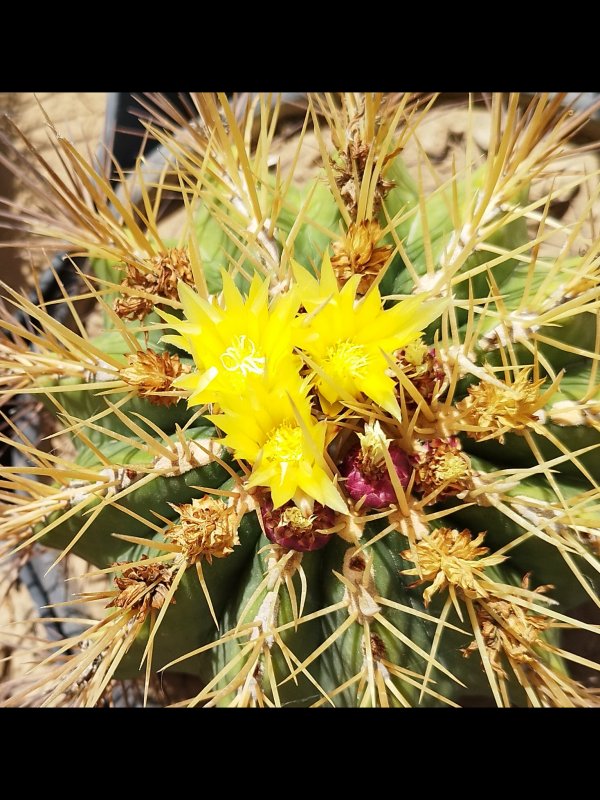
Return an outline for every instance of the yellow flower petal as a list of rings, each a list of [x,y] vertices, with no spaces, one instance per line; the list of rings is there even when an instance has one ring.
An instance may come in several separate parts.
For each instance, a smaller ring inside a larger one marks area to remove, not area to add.
[[[388,309],[384,309],[378,288],[374,288],[361,300],[356,303],[356,292],[361,276],[356,274],[339,290],[328,254],[323,259],[320,281],[302,274],[300,267],[295,270],[303,305],[310,313],[301,315],[294,325],[294,343],[307,354],[306,362],[315,369],[317,387],[322,400],[330,406],[366,395],[395,417],[400,419],[400,409],[397,401],[394,381],[386,375],[387,363],[381,352],[391,356],[395,350],[419,337],[423,329],[445,309],[445,303],[425,302],[424,296],[409,298]]]

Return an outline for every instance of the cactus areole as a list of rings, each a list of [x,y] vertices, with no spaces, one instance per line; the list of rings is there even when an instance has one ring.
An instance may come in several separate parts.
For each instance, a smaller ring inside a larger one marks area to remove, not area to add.
[[[284,168],[275,155],[278,108],[265,95],[235,106],[223,95],[194,95],[200,119],[181,137],[166,106],[148,128],[174,157],[158,182],[182,203],[181,235],[173,241],[163,237],[143,171],[138,174],[144,203],[136,208],[129,190],[117,195],[65,138],[55,143],[73,177],[74,193],[55,190],[57,176],[29,154],[14,159],[40,189],[40,208],[22,214],[21,228],[51,245],[66,241],[91,261],[78,298],[64,298],[74,321],[69,327],[5,285],[3,294],[34,323],[23,325],[4,306],[0,379],[15,403],[41,400],[66,448],[13,439],[25,460],[3,476],[0,554],[17,559],[38,543],[57,550],[56,564],[76,554],[94,565],[105,585],[73,601],[101,600],[105,612],[51,652],[42,649],[30,683],[0,696],[0,705],[99,705],[117,679],[138,680],[146,703],[156,675],[188,673],[198,680],[187,706],[457,706],[474,702],[500,706],[597,705],[597,697],[570,665],[591,666],[569,644],[565,629],[599,630],[578,617],[580,603],[597,597],[600,514],[599,244],[579,233],[583,219],[560,223],[550,217],[561,186],[552,179],[561,154],[581,122],[543,94],[522,115],[516,96],[492,96],[488,150],[476,159],[471,116],[463,137],[467,164],[428,189],[423,179],[433,163],[409,169],[402,157],[432,99],[421,95],[350,94],[311,97],[305,119],[323,162],[312,180],[295,181],[296,156]],[[96,298],[102,332],[89,334],[80,301]],[[584,170],[568,179],[590,197],[597,191],[598,173]]]

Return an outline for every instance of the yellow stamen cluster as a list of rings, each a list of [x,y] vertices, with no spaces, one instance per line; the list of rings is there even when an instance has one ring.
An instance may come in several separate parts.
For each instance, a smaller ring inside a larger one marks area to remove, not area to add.
[[[183,374],[189,372],[189,367],[181,363],[178,355],[171,355],[167,352],[157,353],[149,349],[145,351],[140,351],[128,355],[128,366],[120,371],[120,376],[125,382],[136,389],[140,396],[148,398],[152,404],[168,406],[177,403],[179,398],[175,395],[167,396],[158,393],[171,390],[173,381]]]
[[[419,580],[415,582],[413,586],[431,582],[430,586],[423,593],[425,605],[429,604],[434,594],[450,586],[461,589],[467,598],[487,597],[487,592],[482,583],[482,570],[486,567],[495,565],[505,560],[504,556],[494,556],[484,557],[490,548],[481,546],[485,536],[483,531],[473,538],[470,531],[466,529],[460,531],[443,527],[432,530],[416,544],[416,559],[410,549],[401,553],[402,557],[416,564],[415,568],[405,570],[402,574],[419,576]]]
[[[361,448],[361,468],[364,473],[369,474],[374,474],[385,468],[385,454],[389,449],[389,445],[392,440],[386,437],[378,420],[373,423],[366,423],[363,435],[359,432],[358,436]]]
[[[306,517],[298,506],[292,506],[285,509],[281,516],[281,526],[289,525],[294,531],[306,531],[312,528],[315,517],[314,515]]]
[[[521,432],[537,420],[536,413],[544,403],[539,390],[545,379],[529,381],[530,369],[522,370],[511,384],[499,381],[493,377],[492,371],[488,368],[489,375],[494,379],[489,381],[484,380],[468,389],[469,396],[456,405],[466,424],[478,426],[479,430],[468,432],[469,436],[477,440],[485,438],[497,438],[503,444],[505,432]]]
[[[299,426],[285,420],[284,422],[272,430],[267,436],[263,449],[263,457],[267,462],[290,463],[288,462],[296,463],[301,460],[303,452],[302,446],[303,442],[302,432]]]
[[[232,553],[234,547],[240,543],[237,535],[238,519],[235,509],[219,499],[206,496],[201,499],[193,499],[190,504],[172,505],[180,513],[180,521],[165,532],[165,538],[175,543],[180,549],[188,564],[193,564],[205,558],[210,565],[213,558],[224,558]]]
[[[425,357],[429,349],[421,338],[410,343],[403,349],[402,353],[405,360],[409,364],[414,368],[419,367],[425,368],[427,366],[424,363]]]
[[[345,283],[354,275],[360,275],[361,279],[357,288],[357,294],[365,294],[379,274],[389,257],[393,249],[391,245],[377,246],[382,234],[378,221],[365,220],[357,224],[351,223],[344,240],[333,244],[334,254],[331,259],[331,263],[337,278],[341,284]]]
[[[324,365],[327,372],[336,381],[343,382],[347,376],[355,380],[364,377],[365,371],[368,365],[368,356],[365,347],[347,340],[343,340],[331,346],[327,349],[324,360]]]

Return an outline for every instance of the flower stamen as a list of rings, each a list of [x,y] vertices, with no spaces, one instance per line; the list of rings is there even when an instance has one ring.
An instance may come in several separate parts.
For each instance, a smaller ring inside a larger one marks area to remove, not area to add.
[[[243,377],[250,373],[263,375],[266,362],[266,358],[257,354],[257,349],[255,343],[245,335],[235,337],[233,345],[228,348],[221,356],[221,363],[226,370],[231,372],[240,371]]]
[[[369,362],[369,357],[365,347],[358,344],[353,344],[350,340],[345,340],[337,343],[327,349],[325,357],[325,368],[328,374],[339,380],[345,380],[349,376],[355,379],[364,377],[365,370]]]
[[[269,462],[277,462],[281,463],[290,462],[298,463],[302,458],[303,454],[303,439],[301,429],[286,420],[277,427],[271,431],[267,437],[263,450],[263,457]]]

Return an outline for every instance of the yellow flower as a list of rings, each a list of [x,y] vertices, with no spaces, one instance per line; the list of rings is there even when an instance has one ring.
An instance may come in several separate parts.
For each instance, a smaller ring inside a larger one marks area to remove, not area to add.
[[[300,359],[292,354],[291,325],[299,304],[295,291],[278,296],[269,307],[268,280],[262,281],[255,275],[250,286],[248,297],[244,299],[229,274],[223,272],[223,308],[214,297],[210,303],[183,283],[179,283],[179,295],[183,306],[185,318],[181,320],[165,312],[159,313],[180,335],[164,336],[162,340],[192,353],[197,370],[174,381],[174,386],[192,391],[187,403],[191,406],[213,402],[225,402],[224,398],[230,395],[245,396],[251,391],[250,386],[259,381],[271,388],[286,382],[287,378],[298,374],[301,364]]]
[[[362,276],[354,275],[340,290],[327,253],[322,264],[320,280],[316,280],[308,271],[295,264],[294,271],[301,302],[308,313],[299,316],[295,326],[294,343],[303,350],[314,365],[317,376],[316,384],[326,411],[331,411],[340,400],[359,399],[362,393],[370,398],[396,418],[400,416],[395,381],[387,374],[388,364],[385,355],[391,356],[395,351],[418,338],[426,326],[442,312],[443,306],[437,303],[424,303],[424,296],[415,296],[399,302],[385,311],[378,288],[374,288],[364,297],[356,302],[356,291]]]
[[[254,466],[248,482],[249,487],[264,486],[270,488],[274,509],[304,493],[321,504],[342,513],[347,513],[346,504],[329,475],[323,456],[326,444],[327,422],[315,422],[310,412],[310,404],[306,396],[310,384],[296,377],[296,386],[290,385],[287,390],[271,391],[263,383],[257,382],[246,396],[230,396],[222,414],[212,415],[207,418],[226,433],[223,443],[234,451],[235,456]]]

